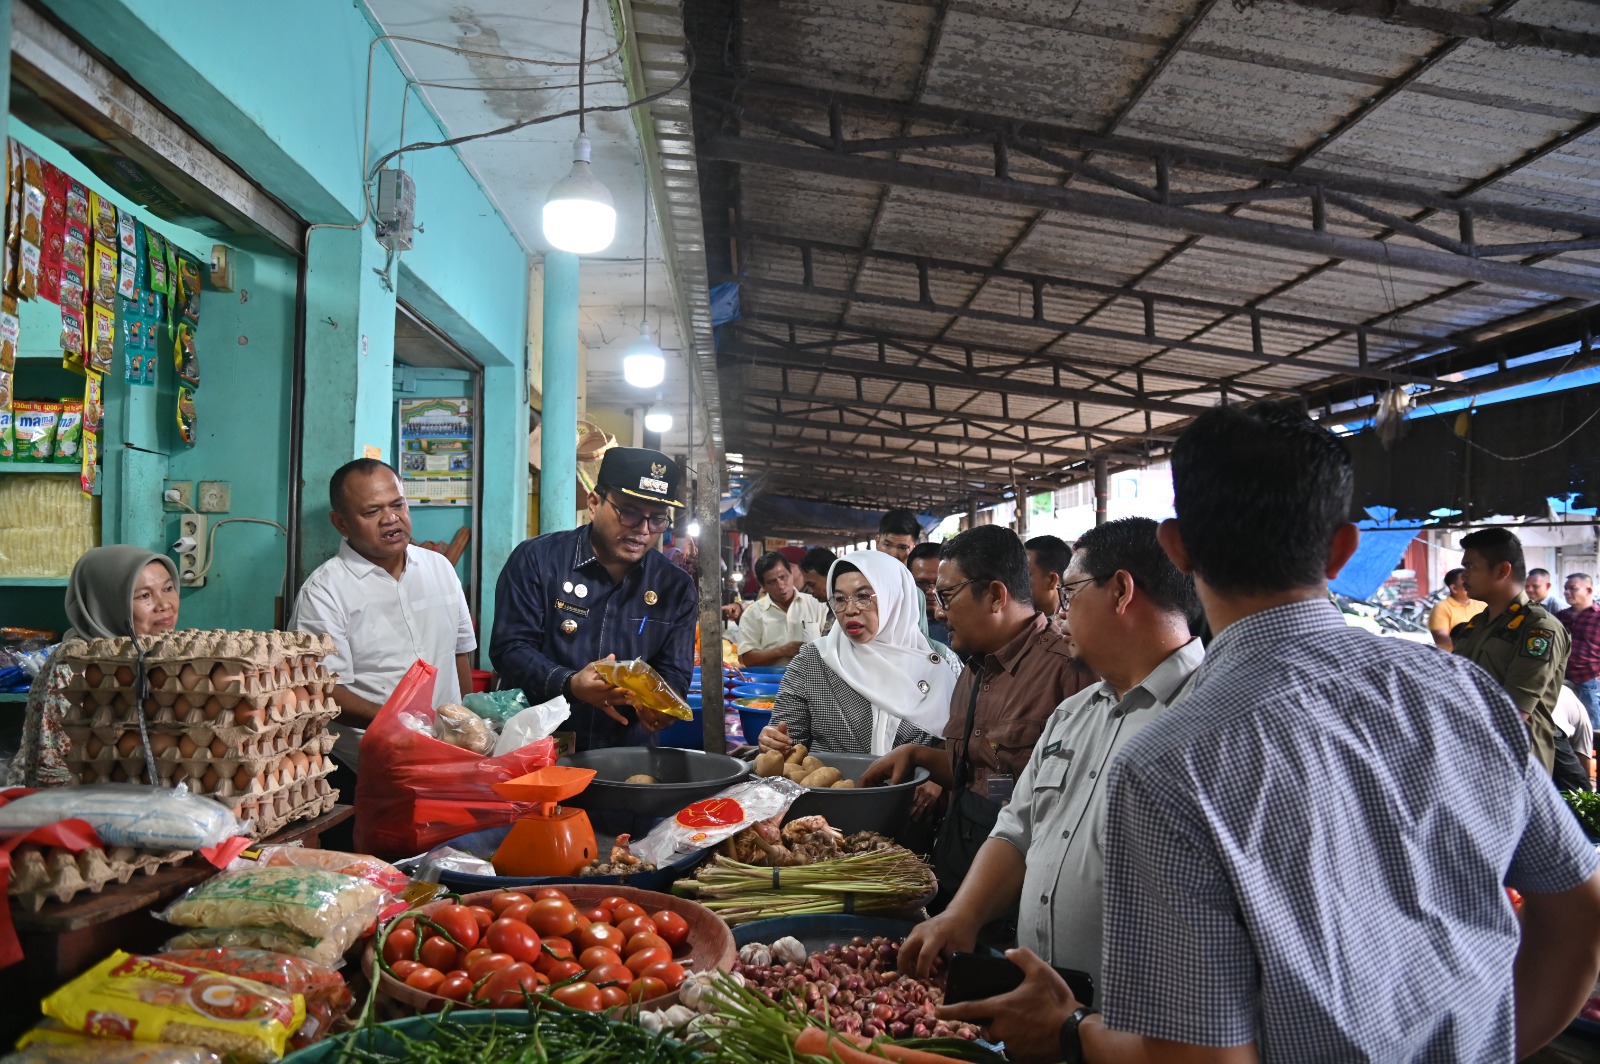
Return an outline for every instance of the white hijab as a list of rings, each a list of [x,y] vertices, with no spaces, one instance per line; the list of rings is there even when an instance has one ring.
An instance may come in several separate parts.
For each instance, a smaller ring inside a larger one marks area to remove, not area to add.
[[[918,617],[925,614],[925,599],[905,564],[893,556],[873,550],[854,552],[830,567],[827,585],[831,596],[840,564],[847,563],[859,570],[876,595],[879,628],[872,641],[859,645],[846,636],[840,618],[817,643],[825,665],[871,703],[873,710],[872,754],[876,756],[889,752],[902,719],[933,736],[940,736],[949,718],[951,698],[959,668],[937,653],[919,629]]]

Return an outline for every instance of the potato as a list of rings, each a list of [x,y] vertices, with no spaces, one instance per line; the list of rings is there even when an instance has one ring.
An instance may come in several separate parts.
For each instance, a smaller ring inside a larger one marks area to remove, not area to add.
[[[627,778],[624,782],[628,784],[646,784],[650,785],[659,784],[659,779],[650,774],[636,774]]]
[[[840,789],[853,788],[856,786],[855,781],[848,779],[843,779],[836,782],[831,785],[831,789]]]
[[[781,775],[784,769],[784,753],[777,751],[766,751],[757,755],[754,761],[754,774],[760,777],[769,777]]]
[[[800,764],[804,768],[809,772],[813,772],[821,768],[825,767],[824,763],[813,755],[808,754]]]
[[[810,773],[800,780],[801,784],[806,787],[827,788],[842,778],[842,773],[837,768],[825,767]]]
[[[796,743],[791,749],[785,760],[785,764],[797,765],[801,764],[808,755],[808,747],[803,743]]]
[[[796,782],[802,782],[808,773],[799,765],[785,765],[783,771],[783,776]]]

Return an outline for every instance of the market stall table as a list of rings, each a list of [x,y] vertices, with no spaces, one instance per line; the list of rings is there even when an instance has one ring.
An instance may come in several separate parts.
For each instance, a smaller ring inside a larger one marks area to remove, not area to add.
[[[7,1044],[33,1023],[39,998],[91,967],[116,948],[135,953],[155,951],[175,930],[152,915],[168,902],[218,871],[197,854],[179,864],[164,867],[149,875],[136,875],[126,883],[108,883],[99,893],[84,893],[64,903],[47,903],[39,912],[26,912],[12,905],[11,917],[24,953],[22,962],[0,970],[0,997],[9,1002],[5,1017],[0,1020],[0,1044]],[[353,817],[353,806],[336,805],[331,811],[309,820],[293,823],[264,840],[264,844],[300,843],[308,847],[318,847],[323,834]]]

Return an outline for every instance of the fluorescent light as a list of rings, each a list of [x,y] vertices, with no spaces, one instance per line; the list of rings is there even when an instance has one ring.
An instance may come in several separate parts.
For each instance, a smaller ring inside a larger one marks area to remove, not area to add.
[[[589,254],[603,250],[611,244],[615,236],[616,212],[612,197],[605,185],[593,176],[590,161],[591,147],[587,135],[581,134],[574,141],[572,170],[549,190],[542,212],[543,234],[554,248],[576,254]]]

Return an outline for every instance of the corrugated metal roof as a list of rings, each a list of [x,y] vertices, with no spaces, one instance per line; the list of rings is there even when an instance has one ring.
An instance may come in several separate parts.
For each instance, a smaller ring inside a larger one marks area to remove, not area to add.
[[[1081,478],[1090,451],[1128,462],[1161,450],[1188,417],[1225,397],[1372,395],[1396,383],[1435,382],[1428,362],[1524,316],[1586,311],[1600,301],[1600,249],[1541,247],[1503,256],[1465,249],[1544,243],[1600,235],[1600,46],[1559,49],[1478,39],[1475,26],[1341,14],[1316,1],[928,0],[796,0],[745,8],[695,82],[702,155],[737,175],[705,193],[742,291],[743,318],[722,337],[730,445],[789,492],[823,498],[844,494],[851,453],[887,497],[951,510],[997,497],[1011,486]],[[1593,35],[1594,6],[1572,0],[1501,0],[1487,9],[1495,35],[1520,32],[1516,22]],[[1480,16],[1479,0],[1434,0],[1437,13]],[[1184,217],[1141,211],[1150,204],[1184,207]],[[1482,205],[1465,230],[1458,205]],[[1495,205],[1547,213],[1499,217]],[[916,473],[966,468],[955,480]],[[810,472],[794,455],[827,458]]]

